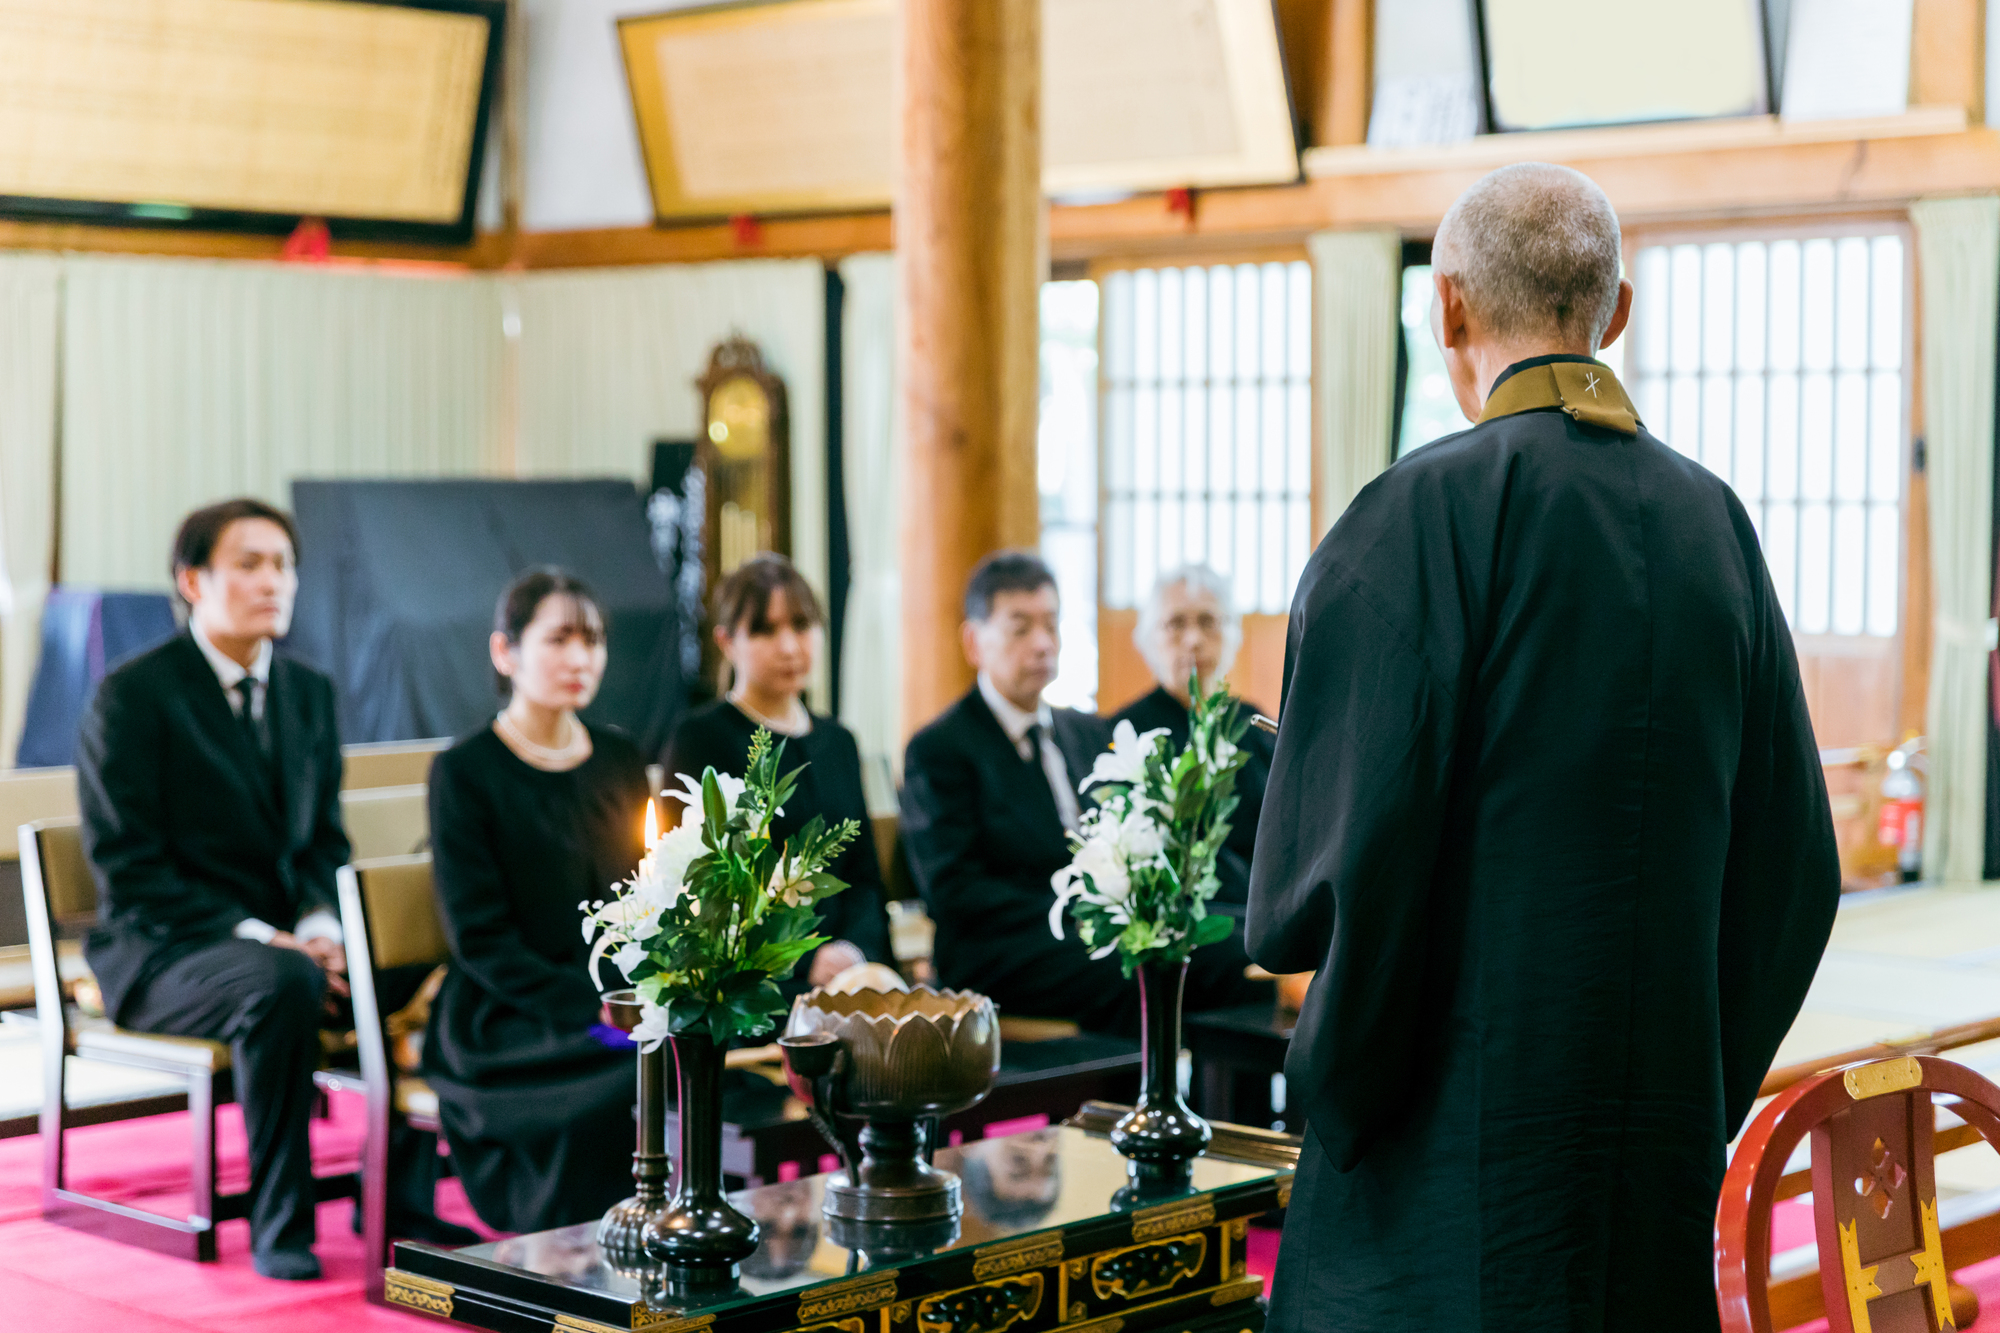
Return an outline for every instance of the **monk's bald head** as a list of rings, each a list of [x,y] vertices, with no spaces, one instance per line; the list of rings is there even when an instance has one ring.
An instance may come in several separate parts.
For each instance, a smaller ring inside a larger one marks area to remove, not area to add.
[[[1550,340],[1597,350],[1620,300],[1620,224],[1607,198],[1593,180],[1570,168],[1544,163],[1526,163],[1500,168],[1478,181],[1456,201],[1440,225],[1433,247],[1433,269],[1457,282],[1468,308],[1495,337],[1509,341]]]

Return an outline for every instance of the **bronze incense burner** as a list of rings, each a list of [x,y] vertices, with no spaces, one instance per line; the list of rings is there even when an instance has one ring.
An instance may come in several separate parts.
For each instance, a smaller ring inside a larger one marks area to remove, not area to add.
[[[781,1041],[789,1083],[841,1159],[841,1170],[829,1178],[823,1209],[830,1217],[852,1221],[909,1223],[957,1217],[961,1209],[958,1177],[930,1165],[939,1120],[985,1098],[999,1068],[1000,1040],[995,1007],[985,996],[924,986],[907,992],[867,990],[838,995],[816,990],[796,1002]]]

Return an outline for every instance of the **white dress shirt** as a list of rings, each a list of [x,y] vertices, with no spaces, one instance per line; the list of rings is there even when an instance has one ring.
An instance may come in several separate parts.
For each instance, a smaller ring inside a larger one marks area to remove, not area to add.
[[[190,627],[194,641],[215,674],[234,714],[241,718],[244,700],[237,686],[247,677],[253,681],[250,704],[253,720],[261,721],[265,711],[273,647],[269,639],[261,641],[255,661],[247,669],[217,649],[204,633],[198,620],[191,620]],[[291,932],[300,942],[320,937],[342,943],[344,936],[340,922],[331,912],[316,909],[301,919]],[[278,932],[276,927],[258,918],[247,917],[235,926],[233,934],[237,937],[268,944]]]
[[[1046,703],[1039,700],[1033,713],[1022,711],[1005,698],[993,684],[985,672],[978,675],[978,687],[983,698],[1024,762],[1032,761],[1027,734],[1031,725],[1040,727],[1040,765],[1050,786],[1060,818],[1066,830],[1074,831],[1078,827],[1079,813],[1078,796],[1070,781],[1066,763],[1054,739],[1052,711]]]

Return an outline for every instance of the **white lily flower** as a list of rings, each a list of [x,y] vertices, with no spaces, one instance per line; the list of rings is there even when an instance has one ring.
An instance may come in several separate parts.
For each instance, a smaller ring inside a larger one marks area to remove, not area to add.
[[[664,1007],[642,1001],[641,1020],[630,1034],[642,1052],[649,1053],[658,1049],[671,1034],[668,1012]]]
[[[795,863],[782,860],[774,871],[770,886],[772,898],[788,907],[795,907],[810,900],[815,887],[809,874],[802,873],[801,868]]]
[[[633,972],[646,957],[646,951],[642,944],[634,942],[624,945],[611,955],[611,960],[625,978],[630,982]]]
[[[1158,739],[1169,734],[1166,728],[1158,728],[1139,734],[1129,720],[1121,720],[1115,725],[1111,749],[1095,758],[1092,772],[1080,786],[1079,790],[1086,790],[1096,783],[1107,782],[1136,784],[1143,775],[1145,762]]]
[[[1145,812],[1135,810],[1119,820],[1112,834],[1118,854],[1127,867],[1143,866],[1155,862],[1163,856],[1166,845],[1166,831]]]
[[[1129,897],[1131,890],[1130,879],[1126,864],[1116,844],[1107,839],[1095,838],[1086,842],[1076,853],[1071,866],[1080,876],[1088,874],[1090,881],[1089,896],[1094,899],[1113,903],[1122,902]]]
[[[691,825],[698,829],[705,819],[702,778],[682,773],[675,775],[683,785],[681,789],[667,789],[662,795],[681,801],[686,808],[679,827],[683,830]],[[745,787],[744,779],[719,771],[715,775],[726,813],[734,813]]]

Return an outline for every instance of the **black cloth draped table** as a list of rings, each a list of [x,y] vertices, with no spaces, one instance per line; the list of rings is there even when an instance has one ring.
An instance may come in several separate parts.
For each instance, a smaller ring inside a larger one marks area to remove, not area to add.
[[[1126,1164],[1100,1133],[1065,1125],[939,1150],[936,1164],[961,1175],[966,1206],[957,1238],[935,1252],[880,1263],[835,1243],[820,1210],[825,1176],[815,1176],[736,1193],[731,1201],[759,1222],[763,1237],[735,1288],[697,1298],[669,1294],[651,1270],[614,1270],[597,1250],[594,1222],[452,1250],[415,1242],[398,1243],[386,1285],[391,1305],[497,1333],[608,1333],[611,1329],[706,1333],[1100,1333],[1157,1329],[1207,1333],[1253,1333],[1263,1327],[1262,1280],[1246,1271],[1249,1220],[1288,1201],[1297,1140],[1220,1125],[1209,1154],[1195,1161],[1188,1189],[1126,1201]],[[1077,1119],[1108,1129],[1111,1108],[1093,1102]]]

